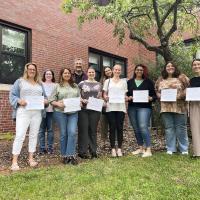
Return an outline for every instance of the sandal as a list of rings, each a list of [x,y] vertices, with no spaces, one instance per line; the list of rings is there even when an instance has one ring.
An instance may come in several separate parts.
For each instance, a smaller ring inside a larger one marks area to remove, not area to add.
[[[39,163],[34,160],[29,160],[28,162],[30,167],[36,167],[38,164]]]
[[[10,167],[11,171],[19,171],[20,169],[18,163],[12,163],[11,168]]]

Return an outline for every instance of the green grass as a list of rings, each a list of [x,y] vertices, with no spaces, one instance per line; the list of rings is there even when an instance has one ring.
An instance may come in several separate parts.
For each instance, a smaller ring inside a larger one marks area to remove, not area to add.
[[[14,138],[14,134],[10,132],[6,132],[8,133],[0,133],[0,140],[12,140]]]
[[[170,199],[177,200],[190,200],[200,199],[200,160],[194,160],[187,156],[176,155],[170,156],[163,153],[156,153],[150,158],[144,158],[129,156],[118,159],[104,158],[86,162],[76,166],[61,166],[37,169],[29,171],[16,173],[8,176],[0,176],[0,186],[1,190],[0,195],[0,199],[21,199],[19,200],[28,199],[81,199],[103,199],[101,200],[113,199],[154,200]]]

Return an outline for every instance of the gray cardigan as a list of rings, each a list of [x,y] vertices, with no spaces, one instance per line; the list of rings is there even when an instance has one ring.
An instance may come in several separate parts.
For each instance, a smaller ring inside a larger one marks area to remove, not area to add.
[[[9,100],[11,105],[13,109],[12,115],[12,119],[15,120],[16,118],[16,112],[19,106],[18,101],[20,98],[20,83],[22,78],[18,79],[17,79],[11,89],[9,95]],[[41,85],[43,92],[44,98],[47,99],[47,97],[43,86],[41,83]],[[42,111],[42,117],[46,118],[44,117],[46,117],[46,113],[45,109],[43,110]]]

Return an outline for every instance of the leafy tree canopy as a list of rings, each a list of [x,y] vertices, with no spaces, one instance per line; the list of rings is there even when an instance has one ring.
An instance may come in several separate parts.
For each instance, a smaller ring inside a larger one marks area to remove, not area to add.
[[[128,30],[130,39],[138,42],[143,45],[147,50],[155,52],[163,57],[165,61],[173,60],[172,48],[172,44],[182,41],[184,32],[190,34],[194,37],[198,36],[200,31],[199,27],[200,7],[200,0],[109,0],[111,1],[105,0],[98,1],[92,0],[63,0],[62,8],[67,13],[71,13],[75,7],[77,9],[81,12],[77,20],[81,26],[86,21],[94,20],[102,17],[106,22],[114,25],[114,31],[113,29],[114,36],[118,36],[121,44],[126,35],[126,31]]]

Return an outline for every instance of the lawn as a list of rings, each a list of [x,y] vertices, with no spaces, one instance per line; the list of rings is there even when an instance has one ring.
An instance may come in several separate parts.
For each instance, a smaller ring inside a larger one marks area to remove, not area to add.
[[[86,161],[77,166],[66,166],[62,165],[19,172],[6,176],[0,175],[0,186],[1,190],[0,195],[0,199],[18,199],[22,200],[35,199],[46,199],[44,200],[53,199],[100,199],[104,200],[108,199],[112,199],[155,200],[169,199],[188,200],[200,199],[200,159],[192,159],[188,156],[176,155],[171,156],[164,153],[156,153],[150,158],[145,158],[129,156],[121,158],[109,158],[103,157],[99,159]]]

